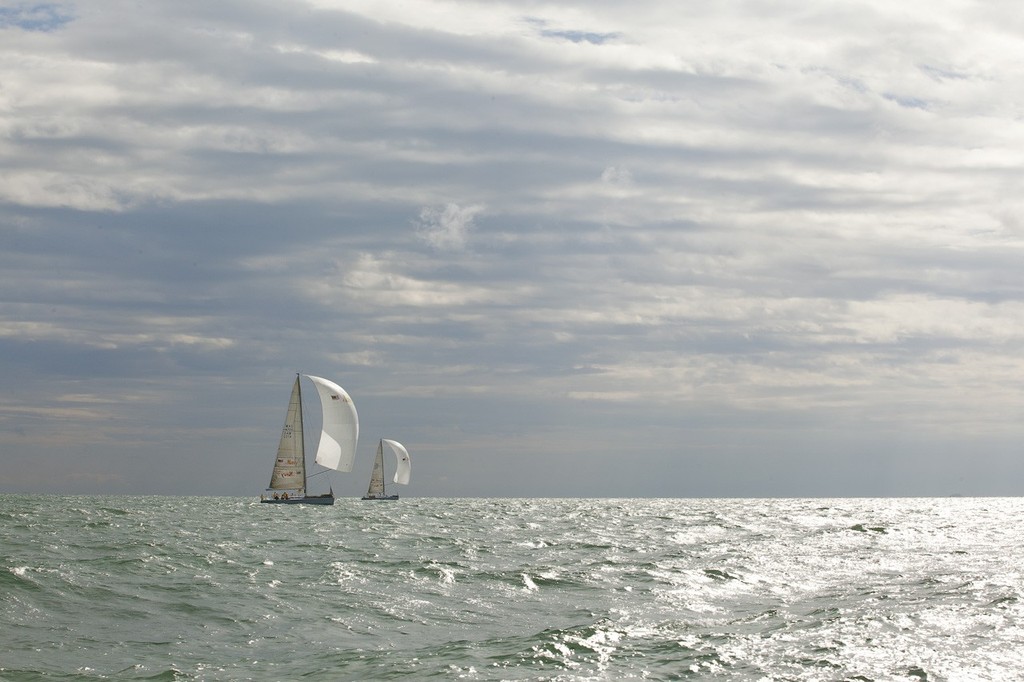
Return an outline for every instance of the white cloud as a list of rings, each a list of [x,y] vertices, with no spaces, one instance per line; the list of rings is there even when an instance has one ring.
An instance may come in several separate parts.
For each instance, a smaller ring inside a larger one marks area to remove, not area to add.
[[[601,181],[613,185],[630,185],[633,180],[631,171],[629,169],[615,166],[608,166],[601,172]]]
[[[421,239],[435,249],[440,250],[461,250],[465,248],[475,217],[484,210],[483,206],[477,205],[461,206],[454,203],[448,203],[442,207],[425,207],[420,212],[416,232]]]

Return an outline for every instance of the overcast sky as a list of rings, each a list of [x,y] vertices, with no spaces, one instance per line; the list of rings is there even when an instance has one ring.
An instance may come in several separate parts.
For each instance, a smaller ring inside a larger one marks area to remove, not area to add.
[[[379,436],[405,442],[414,460],[409,496],[776,496],[1021,494],[1024,485],[1024,18],[1015,2],[624,2],[171,1],[0,4],[0,492],[259,495],[267,484],[295,372],[322,375],[346,387],[360,411],[361,435],[356,470],[331,479],[339,496],[361,495]]]

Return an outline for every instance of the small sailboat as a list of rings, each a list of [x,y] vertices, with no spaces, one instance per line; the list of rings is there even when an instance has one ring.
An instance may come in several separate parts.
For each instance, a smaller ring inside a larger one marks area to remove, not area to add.
[[[261,503],[282,504],[309,504],[334,505],[333,490],[325,494],[311,495],[307,493],[307,478],[303,429],[301,376],[308,378],[316,388],[322,411],[321,431],[315,461],[327,470],[352,471],[358,437],[358,416],[353,402],[345,390],[334,382],[313,375],[296,375],[268,491],[261,497]]]
[[[411,468],[411,461],[407,449],[400,443],[396,441],[382,438],[379,442],[367,493],[360,499],[365,500],[399,500],[399,494],[387,495],[385,491],[384,478],[384,447],[386,444],[396,457],[396,471],[393,479],[395,483],[404,485],[409,483]]]

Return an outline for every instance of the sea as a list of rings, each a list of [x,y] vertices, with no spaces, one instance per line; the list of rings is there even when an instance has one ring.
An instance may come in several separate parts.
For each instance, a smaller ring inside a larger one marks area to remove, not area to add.
[[[939,681],[1024,679],[1024,498],[786,499],[403,499],[393,503],[340,499],[334,506],[262,505],[253,498],[0,495],[0,680],[590,680]]]

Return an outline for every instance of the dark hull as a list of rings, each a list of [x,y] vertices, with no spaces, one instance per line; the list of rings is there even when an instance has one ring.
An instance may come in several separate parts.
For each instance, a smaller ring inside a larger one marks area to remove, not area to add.
[[[365,496],[361,498],[362,500],[377,501],[393,501],[399,499],[399,495],[395,494],[394,495],[380,496]]]
[[[328,505],[333,505],[335,500],[334,496],[329,494],[317,496],[294,497],[274,499],[272,498],[262,498],[259,502],[270,504],[305,504]]]

